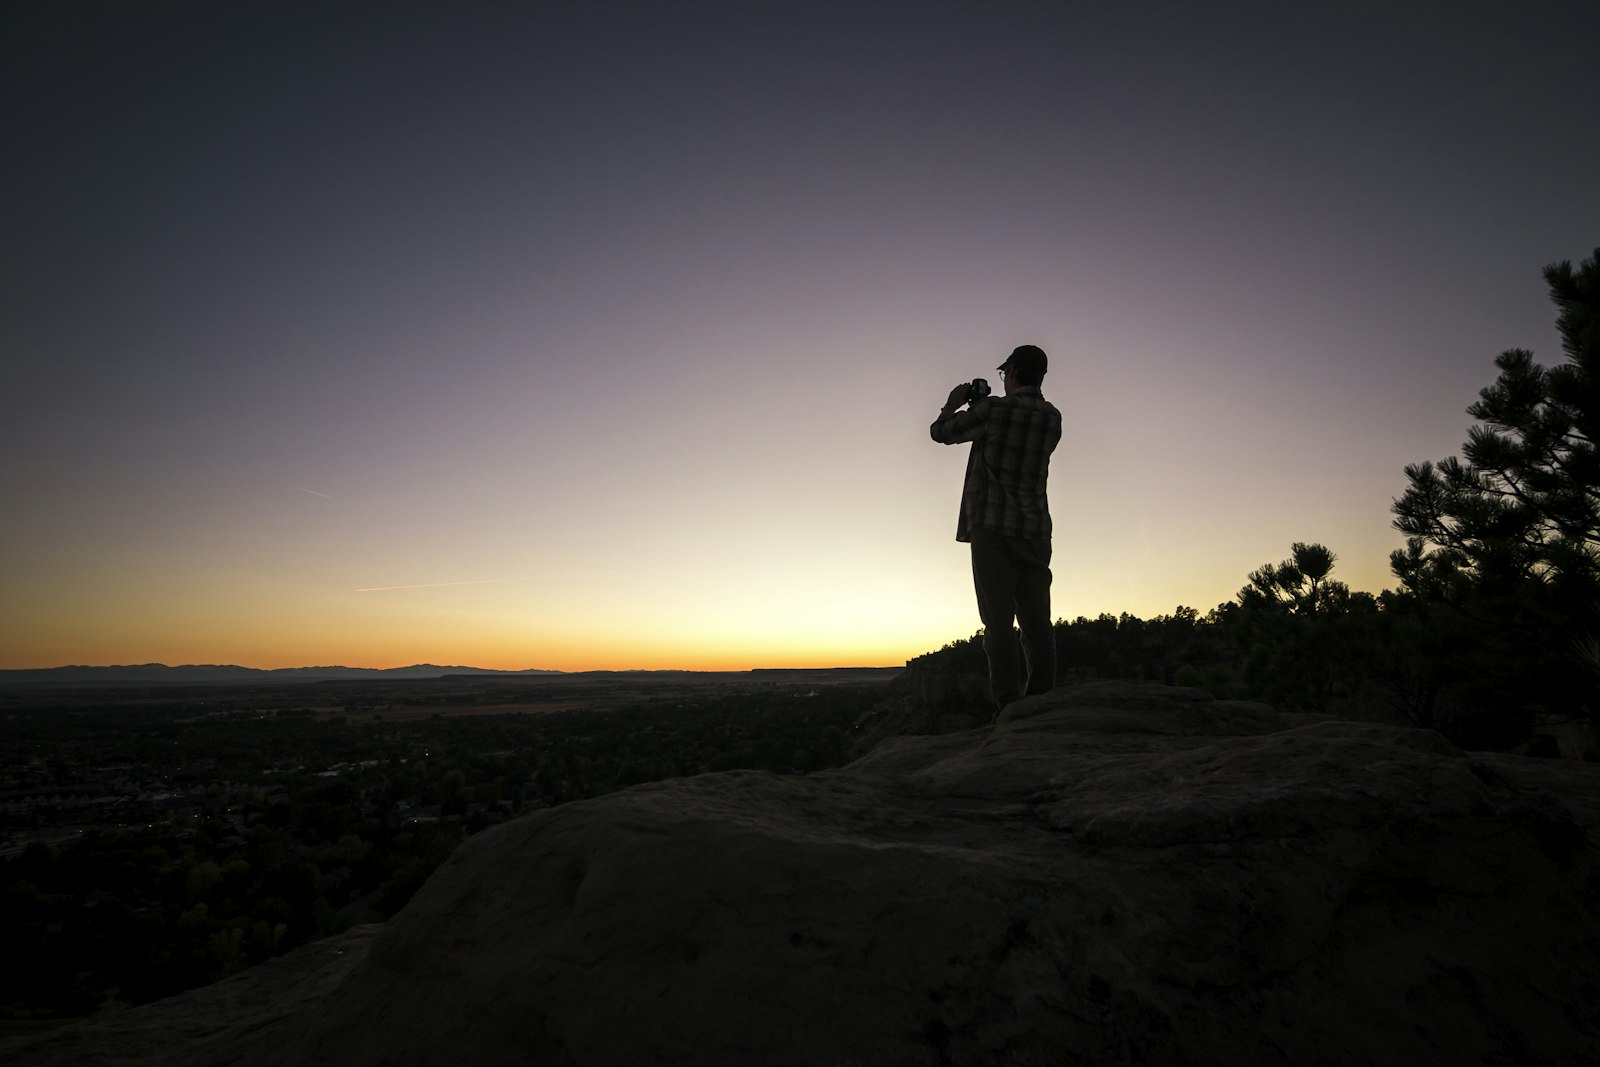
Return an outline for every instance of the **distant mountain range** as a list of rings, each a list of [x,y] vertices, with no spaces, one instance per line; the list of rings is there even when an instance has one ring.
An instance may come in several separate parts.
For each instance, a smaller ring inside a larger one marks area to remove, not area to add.
[[[90,666],[0,670],[0,687],[69,688],[183,685],[263,685],[342,681],[405,681],[467,676],[486,678],[560,678],[563,684],[601,683],[616,679],[661,682],[709,682],[746,680],[773,683],[866,683],[884,681],[901,673],[902,667],[761,668],[745,671],[642,670],[569,672],[539,669],[508,671],[472,667],[422,664],[386,669],[331,666],[284,668],[266,670],[230,665],[168,665],[153,663],[132,665]]]
[[[101,666],[67,666],[52,668],[0,670],[0,685],[61,686],[260,684],[357,680],[413,680],[465,675],[512,677],[558,675],[566,672],[550,670],[501,671],[465,666],[446,666],[423,664],[388,669],[323,666],[272,669],[268,670],[229,665],[193,665],[171,666],[155,663],[131,665]]]

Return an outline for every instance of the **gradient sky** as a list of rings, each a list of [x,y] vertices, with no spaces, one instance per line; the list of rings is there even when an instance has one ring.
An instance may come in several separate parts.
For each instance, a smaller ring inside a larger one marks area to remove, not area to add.
[[[933,445],[926,430],[951,385],[991,370],[1018,343],[1044,346],[1066,430],[1052,467],[1057,617],[1215,607],[1298,539],[1326,543],[1353,588],[1390,586],[1391,511],[1407,463],[1459,453],[1470,405],[1509,346],[1561,359],[1541,267],[1600,245],[1600,7],[1591,0],[1436,4],[702,3],[375,4],[39,3],[6,4],[0,314],[6,416],[0,423],[0,668],[155,661],[392,666],[422,661],[508,668],[700,668],[897,663],[978,629],[965,548],[953,540],[966,448]]]

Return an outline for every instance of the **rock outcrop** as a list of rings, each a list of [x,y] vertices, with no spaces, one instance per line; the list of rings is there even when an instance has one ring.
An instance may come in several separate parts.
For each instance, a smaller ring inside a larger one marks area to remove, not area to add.
[[[974,665],[970,655],[930,654],[908,662],[903,672],[887,685],[885,698],[859,719],[849,742],[851,754],[860,757],[888,737],[951,733],[987,725],[994,714],[981,652],[975,650],[979,661]]]
[[[1267,708],[1165,687],[1109,684],[1068,688],[1011,707],[996,728],[889,741],[845,769],[801,777],[735,772],[661,782],[539,813],[474,836],[381,931],[313,995],[251,1028],[207,1027],[207,1045],[167,1045],[168,1060],[103,1045],[103,1062],[270,1064],[1340,1064],[1591,1064],[1600,1034],[1600,766],[1461,752],[1433,733],[1350,721],[1290,723]],[[5,1051],[16,1064],[66,1062],[89,1045],[94,1022]],[[185,997],[162,1006],[170,1027]]]

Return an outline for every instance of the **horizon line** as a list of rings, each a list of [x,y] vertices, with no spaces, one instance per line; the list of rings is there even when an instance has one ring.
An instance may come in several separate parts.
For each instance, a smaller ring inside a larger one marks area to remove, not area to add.
[[[859,670],[897,669],[905,664],[830,664],[823,666],[763,666],[718,668],[690,667],[596,667],[573,669],[551,668],[504,668],[480,667],[469,664],[410,663],[391,667],[352,666],[344,664],[318,664],[278,667],[252,667],[236,663],[190,663],[170,664],[153,661],[140,663],[119,663],[107,664],[73,663],[39,667],[0,667],[0,673],[23,671],[100,670],[159,668],[167,670],[196,669],[234,669],[264,672],[330,670],[391,671],[419,668],[478,671],[491,674],[508,674],[658,673],[663,672],[694,673],[746,673],[754,671],[787,670]]]

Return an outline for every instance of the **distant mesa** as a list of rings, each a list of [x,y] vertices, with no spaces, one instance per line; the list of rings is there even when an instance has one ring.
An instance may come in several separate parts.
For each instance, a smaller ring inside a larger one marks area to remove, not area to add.
[[[0,670],[0,686],[81,687],[152,685],[261,684],[350,680],[424,679],[466,675],[519,677],[563,674],[559,671],[533,669],[518,671],[505,671],[463,666],[443,666],[424,664],[388,669],[333,666],[282,668],[266,670],[230,665],[192,665],[172,666],[151,663],[135,665],[101,666],[67,666],[51,668]]]
[[[903,672],[901,667],[775,668],[740,671],[645,670],[568,672],[542,669],[510,671],[464,666],[416,665],[387,669],[322,666],[264,670],[230,665],[174,665],[152,664],[112,666],[67,666],[52,668],[0,670],[0,687],[73,688],[179,685],[244,685],[339,681],[427,680],[448,678],[565,679],[645,679],[653,681],[693,681],[746,679],[765,683],[792,682],[860,684],[889,680]]]
[[[798,777],[739,771],[661,781],[532,814],[469,838],[399,914],[184,996],[0,1047],[16,1067],[77,1062],[379,1065],[384,1063],[1139,1064],[1590,1064],[1600,1038],[1600,960],[1600,766],[1458,750],[1433,731],[1280,715],[1269,708],[1158,685],[1097,682],[1015,704],[996,728],[888,740],[847,768]]]

